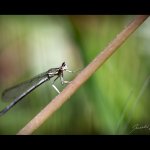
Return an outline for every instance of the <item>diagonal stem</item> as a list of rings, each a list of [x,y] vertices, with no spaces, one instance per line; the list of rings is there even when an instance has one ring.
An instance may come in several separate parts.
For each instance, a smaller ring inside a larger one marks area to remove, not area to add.
[[[109,58],[116,50],[117,52],[117,47],[118,49],[138,27],[148,18],[148,15],[140,15],[142,16],[137,16],[131,23],[124,28],[104,50],[98,55],[96,57],[81,73],[77,75],[77,76],[61,93],[57,96],[40,112],[23,128],[16,134],[19,135],[26,135],[31,134],[45,122],[56,110],[60,108],[63,103],[68,100],[73,93],[85,82],[89,79],[92,74]]]

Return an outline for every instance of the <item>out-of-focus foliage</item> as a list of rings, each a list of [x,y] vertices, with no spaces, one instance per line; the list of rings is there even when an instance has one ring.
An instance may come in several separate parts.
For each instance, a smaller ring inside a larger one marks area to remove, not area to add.
[[[150,102],[150,54],[149,45],[150,33],[149,26],[150,22],[148,18],[137,30],[118,50],[81,88],[50,118],[37,130],[33,134],[150,134],[150,108],[149,110]],[[83,16],[40,16],[0,16],[0,93],[6,88],[31,78],[36,75],[54,67],[59,67],[64,60],[67,63],[70,70],[77,70],[84,67],[89,64],[92,59],[96,57],[119,32],[131,21],[136,17],[134,16],[91,16],[87,15]],[[54,98],[57,94],[51,86],[52,80],[39,87],[26,97],[3,116],[0,117],[0,134],[15,134],[43,108]],[[77,74],[73,74],[65,73],[65,80],[72,80]],[[3,109],[9,102],[0,101],[0,109]],[[64,87],[57,81],[57,86],[61,91]]]

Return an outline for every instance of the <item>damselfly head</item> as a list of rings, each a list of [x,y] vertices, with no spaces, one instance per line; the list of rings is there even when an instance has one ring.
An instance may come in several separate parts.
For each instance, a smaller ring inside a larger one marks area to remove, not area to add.
[[[63,62],[61,68],[63,70],[67,70],[68,68],[65,62]]]

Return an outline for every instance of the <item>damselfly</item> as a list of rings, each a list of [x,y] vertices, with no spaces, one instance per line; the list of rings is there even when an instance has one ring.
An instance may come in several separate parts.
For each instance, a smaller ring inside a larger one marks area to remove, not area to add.
[[[71,83],[69,81],[65,81],[63,77],[63,72],[65,71],[70,72],[74,72],[69,70],[65,62],[63,62],[61,66],[58,68],[52,68],[47,71],[36,76],[29,80],[17,85],[5,90],[2,94],[2,99],[6,100],[6,101],[10,100],[14,100],[8,106],[1,111],[0,110],[0,115],[2,115],[6,113],[9,110],[17,103],[23,98],[36,88],[45,82],[49,80],[53,77],[57,77],[53,80],[52,85],[52,86],[56,91],[57,93],[61,93],[60,92],[54,84],[55,80],[56,81],[59,77],[61,81],[61,84],[67,83]]]

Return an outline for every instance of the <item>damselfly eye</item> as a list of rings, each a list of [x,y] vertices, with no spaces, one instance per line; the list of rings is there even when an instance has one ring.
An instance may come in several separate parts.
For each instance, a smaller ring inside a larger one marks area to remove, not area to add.
[[[65,67],[66,65],[65,61],[64,63],[63,61],[62,66]]]

